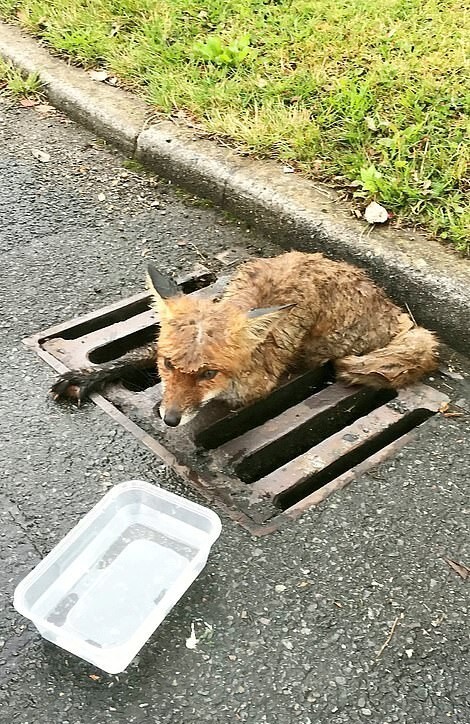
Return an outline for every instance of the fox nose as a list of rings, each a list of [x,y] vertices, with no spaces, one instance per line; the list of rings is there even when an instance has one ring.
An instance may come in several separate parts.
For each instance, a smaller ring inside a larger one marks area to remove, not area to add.
[[[173,409],[168,409],[170,410],[165,410],[163,417],[163,421],[167,426],[174,427],[178,426],[181,420],[181,412],[177,410]]]

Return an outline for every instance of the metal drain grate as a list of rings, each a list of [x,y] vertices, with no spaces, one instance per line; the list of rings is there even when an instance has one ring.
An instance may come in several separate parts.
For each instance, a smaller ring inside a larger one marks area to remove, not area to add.
[[[217,502],[226,512],[255,536],[273,532],[287,519],[294,518],[390,455],[408,440],[414,428],[438,410],[449,398],[423,383],[397,393],[342,385],[333,381],[331,370],[327,367],[288,379],[266,399],[238,411],[231,411],[222,403],[211,403],[200,413],[191,426],[168,430],[152,411],[162,395],[156,373],[146,375],[136,371],[136,376],[91,397],[99,406],[156,454],[209,500]],[[158,321],[150,307],[150,295],[142,293],[93,313],[48,329],[25,340],[25,344],[33,349],[57,372],[103,363],[149,341],[158,334]],[[185,292],[200,295],[216,295],[223,287],[225,279],[216,281],[206,269],[178,281]]]

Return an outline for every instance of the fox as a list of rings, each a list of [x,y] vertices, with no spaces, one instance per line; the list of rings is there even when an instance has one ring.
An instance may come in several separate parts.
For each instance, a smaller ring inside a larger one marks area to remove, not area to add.
[[[210,299],[182,294],[175,282],[150,265],[147,276],[154,307],[160,324],[158,339],[108,365],[64,373],[50,389],[54,399],[72,398],[78,401],[124,377],[128,371],[137,367],[157,369],[161,381],[162,399],[156,411],[167,427],[185,426],[211,399],[223,400],[233,408],[243,407],[269,395],[288,375],[332,363],[338,380],[348,385],[396,389],[410,385],[437,368],[439,343],[434,333],[416,324],[410,314],[399,308],[363,270],[346,262],[329,259],[322,254],[293,251],[269,258],[252,258],[239,266],[221,294]]]

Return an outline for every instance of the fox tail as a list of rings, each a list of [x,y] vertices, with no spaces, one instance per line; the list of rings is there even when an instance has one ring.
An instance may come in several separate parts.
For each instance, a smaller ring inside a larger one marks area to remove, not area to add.
[[[351,355],[335,361],[338,379],[348,384],[358,384],[376,388],[392,388],[397,389],[414,383],[424,375],[436,369],[438,364],[438,341],[433,333],[421,327],[414,327],[398,334],[388,345],[361,356]]]

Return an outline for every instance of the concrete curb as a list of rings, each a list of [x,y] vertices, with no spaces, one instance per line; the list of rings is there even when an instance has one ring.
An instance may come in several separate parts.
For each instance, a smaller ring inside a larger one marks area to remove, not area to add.
[[[125,152],[191,192],[206,198],[255,226],[285,248],[322,251],[330,257],[350,261],[363,267],[402,305],[408,305],[419,322],[437,331],[443,340],[465,354],[470,354],[470,262],[458,258],[432,240],[391,229],[372,229],[352,218],[330,190],[319,189],[306,179],[294,174],[285,174],[279,164],[242,158],[232,151],[207,140],[202,140],[188,129],[164,120],[148,127],[149,108],[145,103],[122,90],[92,80],[86,73],[50,56],[40,45],[13,26],[0,23],[0,55],[25,72],[38,72],[51,103]]]

